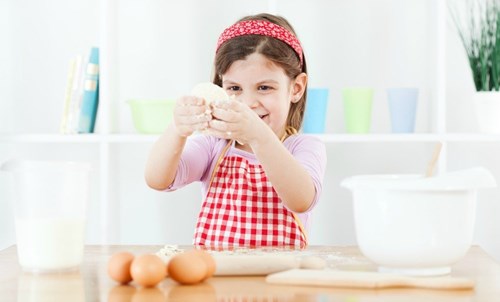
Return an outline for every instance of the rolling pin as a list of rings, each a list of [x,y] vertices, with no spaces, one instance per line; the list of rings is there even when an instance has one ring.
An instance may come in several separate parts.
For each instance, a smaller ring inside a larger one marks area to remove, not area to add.
[[[244,276],[242,275],[250,276],[267,275],[273,273],[284,271],[296,268],[319,269],[323,269],[326,265],[326,261],[316,256],[299,257],[296,255],[270,254],[246,255],[235,255],[213,254],[216,264],[215,276]]]
[[[457,290],[457,289],[464,290],[474,288],[474,281],[470,279],[445,276],[439,277],[413,277],[385,273],[352,271],[324,270],[298,269],[292,269],[285,271],[271,274],[266,277],[266,282],[273,284],[338,287],[353,288],[367,288],[372,289],[395,288],[407,287],[416,288],[438,289]]]
[[[317,269],[324,269],[326,266],[326,261],[320,257],[314,256],[302,256],[294,254],[267,253],[257,254],[228,254],[216,252],[212,254],[216,264],[216,268],[214,276],[264,276],[273,273],[289,270],[294,268]],[[165,251],[160,251],[156,253],[163,261],[166,265],[174,255],[183,251],[174,250],[173,252]],[[170,249],[176,249],[174,247]]]
[[[300,267],[300,260],[296,257],[292,255],[217,255],[213,255],[216,263],[216,270],[214,274],[215,276],[258,275],[269,275],[267,274],[278,272]]]

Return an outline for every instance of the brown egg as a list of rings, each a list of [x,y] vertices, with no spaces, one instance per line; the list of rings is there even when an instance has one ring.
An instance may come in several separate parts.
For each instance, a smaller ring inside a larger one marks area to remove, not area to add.
[[[207,252],[203,250],[192,250],[200,257],[201,257],[206,264],[207,266],[207,272],[205,277],[203,278],[205,279],[210,278],[214,273],[216,269],[216,263],[214,258]]]
[[[122,284],[126,284],[132,280],[132,275],[131,277],[130,270],[131,264],[134,259],[134,255],[128,252],[119,252],[112,255],[108,262],[108,273],[111,278],[116,281]]]
[[[166,274],[165,265],[164,263],[158,256],[150,254],[145,255],[137,256],[132,263],[130,270],[133,280],[142,286],[147,287],[151,287],[156,285],[165,278]]]
[[[207,275],[207,270],[208,270],[206,262],[201,258],[197,252],[193,251],[190,251],[178,254],[172,257],[168,264],[168,274],[171,278],[179,283],[184,284],[194,284],[202,281]]]

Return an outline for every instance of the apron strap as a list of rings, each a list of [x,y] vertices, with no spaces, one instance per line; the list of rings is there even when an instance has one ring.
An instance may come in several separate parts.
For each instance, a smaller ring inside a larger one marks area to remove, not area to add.
[[[234,140],[229,140],[219,156],[212,172],[210,180],[209,187],[211,187],[214,178],[217,170],[225,155],[232,144],[233,144]],[[306,244],[306,247],[308,244],[308,237],[305,229],[300,219],[296,213],[292,211],[290,211],[296,223],[300,230]],[[290,126],[287,126],[285,130],[285,134],[283,136],[280,140],[283,143],[285,139],[292,135],[296,134],[298,133],[296,129]]]
[[[307,233],[300,219],[296,213],[292,211],[290,211],[292,214],[295,220],[295,221],[299,228],[303,236],[307,247],[308,242],[308,238]],[[285,133],[281,139],[281,142],[284,142],[285,139],[292,135],[294,135],[298,133],[296,129],[295,128],[291,126],[287,126],[285,130]]]
[[[290,211],[292,214],[294,218],[296,223],[298,226],[300,230],[302,235],[303,235],[305,243],[305,246],[309,245],[308,244],[308,237],[305,229],[300,219],[296,213],[291,211]]]
[[[217,160],[217,161],[212,172],[209,184],[209,187],[211,187],[212,183],[216,173],[217,169],[221,163],[230,146],[231,146],[234,141],[235,140],[229,140],[225,147],[223,149]]]

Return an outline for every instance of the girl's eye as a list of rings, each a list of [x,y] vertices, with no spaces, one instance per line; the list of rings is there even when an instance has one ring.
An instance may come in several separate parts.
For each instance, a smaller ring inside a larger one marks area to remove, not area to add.
[[[230,86],[226,88],[226,90],[231,91],[239,91],[240,89],[240,87],[236,86]]]
[[[264,85],[262,85],[258,87],[259,90],[268,91],[266,90],[271,90],[272,88],[272,87]]]

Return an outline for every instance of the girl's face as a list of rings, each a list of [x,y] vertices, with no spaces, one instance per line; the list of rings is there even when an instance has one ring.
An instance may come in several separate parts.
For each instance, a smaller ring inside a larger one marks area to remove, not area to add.
[[[253,53],[243,60],[239,60],[234,62],[222,77],[222,86],[229,95],[236,95],[236,98],[246,104],[280,137],[284,134],[287,118],[291,103],[299,100],[303,93],[305,85],[297,84],[297,79],[292,80],[287,76],[282,68],[259,53]]]

